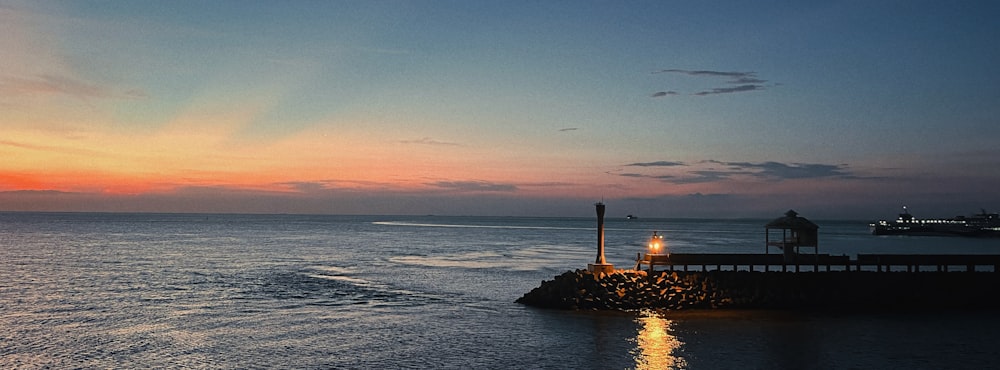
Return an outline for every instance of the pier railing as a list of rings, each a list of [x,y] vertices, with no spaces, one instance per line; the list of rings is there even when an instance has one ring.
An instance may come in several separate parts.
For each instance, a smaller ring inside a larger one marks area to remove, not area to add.
[[[948,271],[949,266],[964,266],[966,271],[976,271],[977,267],[989,266],[996,272],[1000,272],[1000,255],[949,254],[914,255],[906,254],[858,254],[857,265],[875,266],[877,271],[891,271],[893,267],[904,267],[909,271],[920,271],[921,266],[933,267],[938,271]]]
[[[846,255],[812,254],[798,254],[787,256],[780,254],[692,254],[674,253],[672,254],[646,254],[637,260],[636,266],[638,270],[645,264],[651,271],[657,266],[663,266],[672,271],[679,269],[687,270],[700,267],[701,271],[730,269],[736,271],[743,269],[750,271],[793,270],[797,272],[807,268],[812,271],[905,271],[909,272],[930,271],[948,272],[951,267],[958,267],[960,271],[980,271],[984,269],[1000,273],[1000,255],[948,254],[919,255],[911,254],[858,254],[855,260]]]

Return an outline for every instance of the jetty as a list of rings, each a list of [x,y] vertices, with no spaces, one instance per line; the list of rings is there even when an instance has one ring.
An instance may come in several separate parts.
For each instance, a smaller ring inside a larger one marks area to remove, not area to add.
[[[645,265],[647,270],[654,270],[656,266],[662,266],[669,271],[750,271],[812,272],[853,271],[874,271],[878,272],[903,271],[910,272],[933,271],[939,272],[960,271],[970,272],[981,271],[1000,272],[1000,255],[956,254],[859,254],[853,259],[845,255],[836,256],[825,254],[798,256],[792,264],[785,261],[782,255],[750,254],[671,254],[669,255],[647,255],[638,261],[636,271]]]
[[[994,298],[1000,293],[1000,255],[940,254],[859,254],[855,256],[821,254],[818,250],[818,226],[790,211],[765,226],[765,248],[763,254],[689,254],[669,253],[660,235],[655,233],[648,244],[649,252],[638,256],[632,269],[616,269],[604,260],[603,204],[598,203],[598,257],[588,268],[564,272],[522,296],[515,302],[536,307],[576,310],[622,310],[657,309],[666,310],[740,308],[750,309],[875,310],[1000,309]],[[771,238],[771,232],[780,233],[780,237]],[[775,248],[780,253],[769,253]]]

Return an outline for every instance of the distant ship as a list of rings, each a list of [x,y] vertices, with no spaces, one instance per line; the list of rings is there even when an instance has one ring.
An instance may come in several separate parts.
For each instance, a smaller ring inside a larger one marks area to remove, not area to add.
[[[626,216],[626,219],[631,220],[638,219],[638,217],[631,214],[630,214]]]
[[[957,216],[953,218],[939,219],[918,219],[913,217],[904,205],[903,211],[894,222],[880,220],[869,224],[872,235],[918,235],[951,236],[992,237],[1000,237],[1000,216],[996,213],[988,213],[984,210],[971,216]]]

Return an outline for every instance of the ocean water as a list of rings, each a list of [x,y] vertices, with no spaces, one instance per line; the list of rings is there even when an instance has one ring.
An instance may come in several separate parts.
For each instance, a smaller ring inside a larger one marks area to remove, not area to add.
[[[596,219],[574,218],[46,213],[0,213],[0,368],[323,369],[415,368],[550,369],[977,369],[1000,367],[1000,312],[851,313],[808,313],[745,311],[675,312],[563,312],[526,307],[513,302],[520,296],[564,271],[583,268],[596,257]],[[606,222],[607,260],[619,267],[629,267],[653,229],[665,235],[671,251],[687,253],[763,253],[765,220],[638,220],[610,219]],[[813,221],[820,225],[820,253],[1000,253],[1000,239],[869,236],[866,221]]]

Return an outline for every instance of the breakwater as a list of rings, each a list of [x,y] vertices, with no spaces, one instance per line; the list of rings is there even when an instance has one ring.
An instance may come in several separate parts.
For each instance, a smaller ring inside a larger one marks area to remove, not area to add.
[[[1000,291],[1000,273],[968,271],[879,272],[875,271],[785,272],[729,271],[720,270],[695,272],[618,270],[612,273],[593,273],[584,269],[566,272],[542,283],[515,301],[529,306],[571,310],[625,310],[651,309],[672,310],[730,308],[746,309],[871,310],[912,310],[1000,308],[994,299]]]

